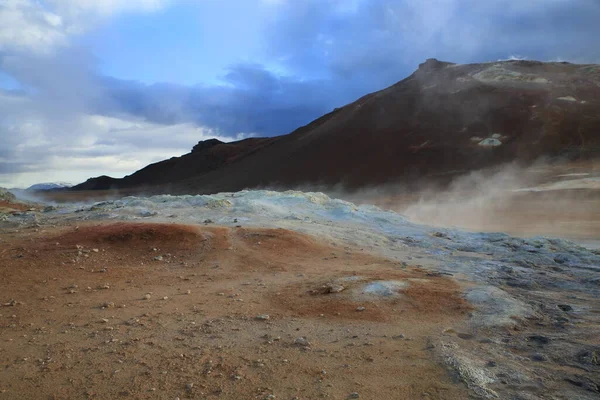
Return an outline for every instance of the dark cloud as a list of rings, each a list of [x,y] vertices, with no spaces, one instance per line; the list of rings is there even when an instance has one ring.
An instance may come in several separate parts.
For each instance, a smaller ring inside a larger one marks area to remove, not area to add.
[[[493,61],[514,56],[545,60],[571,60],[577,62],[600,62],[600,47],[597,39],[600,35],[600,2],[585,0],[557,0],[520,2],[513,0],[491,0],[487,2],[472,0],[441,0],[433,2],[391,0],[349,1],[304,0],[284,2],[267,27],[267,55],[288,70],[288,76],[277,75],[260,64],[240,64],[231,67],[222,77],[223,85],[186,87],[168,84],[145,85],[105,78],[103,82],[107,95],[100,107],[115,112],[127,112],[160,123],[194,122],[231,136],[240,132],[271,136],[287,133],[336,107],[346,104],[363,95],[386,87],[406,77],[426,58],[433,57],[460,63]]]
[[[277,75],[257,64],[240,64],[230,68],[225,75],[223,84],[218,86],[201,86],[189,87],[167,84],[143,85],[136,82],[127,82],[109,78],[103,78],[104,88],[106,95],[102,103],[97,104],[97,111],[104,113],[126,112],[138,116],[142,116],[153,122],[167,124],[190,122],[213,129],[227,136],[235,136],[240,133],[272,136],[288,133],[338,106],[342,92],[329,81],[321,80],[311,80],[307,81]]]

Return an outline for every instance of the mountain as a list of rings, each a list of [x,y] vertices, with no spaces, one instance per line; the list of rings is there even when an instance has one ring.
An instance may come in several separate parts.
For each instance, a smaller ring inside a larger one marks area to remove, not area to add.
[[[31,191],[43,191],[50,190],[65,189],[69,188],[74,185],[64,182],[55,182],[53,183],[41,183],[35,184],[27,188],[26,190]]]
[[[508,162],[528,163],[543,158],[572,160],[598,157],[600,153],[600,65],[579,65],[562,62],[512,61],[462,65],[429,59],[407,78],[386,89],[365,96],[352,103],[337,109],[287,135],[271,138],[255,138],[227,144],[216,140],[201,142],[188,154],[153,164],[122,179],[106,177],[94,178],[73,188],[79,190],[138,188],[150,192],[207,193],[270,186],[282,188],[308,184],[327,185],[341,183],[350,188],[390,182],[446,181],[455,175]]]

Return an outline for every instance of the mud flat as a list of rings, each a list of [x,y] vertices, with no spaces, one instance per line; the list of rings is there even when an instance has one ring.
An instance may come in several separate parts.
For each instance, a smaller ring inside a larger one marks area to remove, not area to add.
[[[5,213],[0,222],[1,363],[0,398],[214,398],[301,399],[318,398],[463,399],[467,398],[566,399],[594,399],[599,397],[600,347],[597,336],[600,325],[600,254],[564,240],[541,238],[522,239],[496,233],[475,233],[415,224],[398,214],[371,206],[358,206],[317,193],[249,191],[208,196],[155,196]]]

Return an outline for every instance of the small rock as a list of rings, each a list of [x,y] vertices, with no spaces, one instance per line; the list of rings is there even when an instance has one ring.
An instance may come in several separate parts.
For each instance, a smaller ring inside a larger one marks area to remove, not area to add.
[[[149,300],[151,299],[151,294],[148,293],[144,295],[144,299]]]
[[[573,311],[573,309],[570,305],[564,304],[560,304],[556,306],[564,312],[568,312]]]
[[[550,339],[548,337],[540,335],[532,335],[528,337],[528,341],[533,342],[539,345],[544,345],[549,343],[550,341]]]
[[[346,289],[345,288],[344,286],[334,283],[328,283],[325,285],[325,289],[326,293],[337,293],[341,292]]]
[[[115,303],[113,302],[105,302],[102,306],[102,308],[113,308],[115,307]]]
[[[155,261],[163,261],[163,257],[160,255],[158,256],[156,256],[152,259]]]
[[[5,303],[4,302],[4,306],[15,306],[17,305],[17,301],[13,299],[9,300],[9,302]]]
[[[189,383],[187,384],[186,385],[186,391],[190,392],[190,390],[191,392],[194,386],[194,383]]]
[[[490,361],[485,365],[488,367],[496,367],[497,365],[498,364],[494,361]]]
[[[258,315],[254,318],[257,320],[269,320],[270,318],[270,316],[266,314],[262,314],[264,315]]]
[[[356,312],[357,311],[361,312],[366,310],[366,308],[362,306],[360,306],[356,308]]]
[[[354,392],[350,394],[349,394],[347,398],[350,399],[356,399],[360,398],[360,397],[359,393],[355,392]]]
[[[392,339],[404,339],[405,337],[405,335],[404,334],[400,334],[398,335],[392,336]]]
[[[304,337],[299,337],[295,339],[294,344],[301,346],[306,347],[310,346],[310,342]]]
[[[536,353],[532,355],[531,359],[534,361],[543,362],[548,360],[548,359],[545,355],[537,353]]]

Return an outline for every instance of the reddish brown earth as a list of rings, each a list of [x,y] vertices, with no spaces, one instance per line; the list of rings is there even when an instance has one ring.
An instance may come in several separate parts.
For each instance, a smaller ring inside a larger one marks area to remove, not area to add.
[[[427,346],[448,328],[461,323],[472,308],[462,299],[459,285],[449,277],[433,276],[417,266],[377,257],[282,229],[256,229],[188,226],[171,224],[89,223],[77,226],[39,227],[0,230],[0,292],[4,306],[0,308],[0,398],[13,399],[134,398],[311,399],[323,397],[344,399],[354,392],[367,399],[467,399],[467,389],[435,361]],[[327,293],[324,284],[359,274],[363,281],[395,279],[410,283],[408,288],[391,298],[362,296],[357,282],[345,282],[346,289],[339,293]],[[297,337],[305,337],[311,344],[307,346],[294,343]],[[270,315],[266,321],[255,318],[264,314]]]

